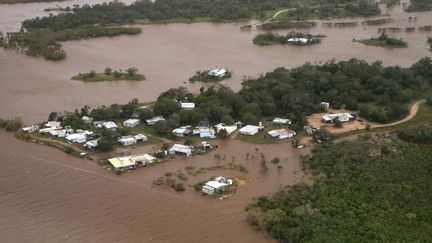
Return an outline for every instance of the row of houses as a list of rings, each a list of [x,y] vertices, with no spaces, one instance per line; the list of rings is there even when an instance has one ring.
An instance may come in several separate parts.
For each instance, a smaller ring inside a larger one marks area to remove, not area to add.
[[[108,159],[108,161],[112,166],[115,171],[122,171],[134,169],[141,167],[151,165],[158,161],[157,160],[156,158],[148,154],[141,154],[137,155],[119,157],[116,157]]]

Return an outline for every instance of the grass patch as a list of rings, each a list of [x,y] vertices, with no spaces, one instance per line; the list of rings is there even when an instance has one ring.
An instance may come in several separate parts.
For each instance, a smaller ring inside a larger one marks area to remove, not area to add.
[[[111,81],[118,81],[122,80],[129,81],[140,81],[145,80],[145,76],[141,74],[132,74],[132,75],[126,72],[119,72],[111,74],[103,73],[97,73],[89,72],[91,73],[80,74],[72,77],[71,79],[73,80],[77,80],[87,82]]]

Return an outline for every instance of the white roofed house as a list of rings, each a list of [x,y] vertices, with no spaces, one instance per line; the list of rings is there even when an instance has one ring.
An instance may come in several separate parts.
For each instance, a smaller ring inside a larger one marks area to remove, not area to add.
[[[168,150],[169,154],[178,154],[187,156],[191,156],[192,155],[194,150],[193,147],[193,146],[184,145],[180,144],[175,144]]]
[[[157,116],[150,119],[147,119],[146,122],[148,125],[154,125],[159,122],[164,121],[166,120],[161,116]]]
[[[252,136],[258,133],[262,127],[260,126],[251,125],[247,125],[243,127],[238,131],[243,135],[247,135]]]
[[[268,133],[272,138],[282,140],[282,139],[286,139],[291,138],[296,135],[296,132],[286,128],[282,129],[280,129],[269,131]]]
[[[189,110],[193,110],[195,107],[195,103],[189,102],[183,102],[181,103],[180,104],[180,108],[182,109]]]
[[[148,141],[148,137],[146,135],[142,134],[136,134],[138,135],[134,135],[133,138],[138,142],[144,142]]]
[[[273,119],[272,123],[278,125],[287,125],[291,124],[291,120],[290,119],[280,118],[276,118],[274,119]]]
[[[141,154],[139,155],[130,156],[132,157],[130,159],[135,163],[136,167],[140,167],[153,164],[153,163],[157,162],[157,159],[154,157],[148,154]]]
[[[208,71],[208,75],[211,76],[220,78],[225,76],[229,75],[229,71],[227,69],[221,68],[219,69],[213,69]]]
[[[87,135],[84,133],[73,133],[75,134],[71,134],[66,136],[66,140],[72,143],[82,143],[86,142],[87,138]]]
[[[222,131],[223,130],[224,130],[228,133],[226,134],[229,135],[235,131],[237,130],[237,126],[236,125],[228,126],[222,123],[215,125],[216,130],[218,133]]]
[[[217,193],[225,191],[226,187],[228,186],[227,181],[227,179],[221,176],[220,176],[218,177],[217,177],[213,180],[211,180],[205,183],[205,184],[202,188],[202,192],[208,195],[213,195]]]
[[[90,150],[94,150],[96,149],[98,145],[98,140],[100,139],[96,139],[96,140],[87,141],[84,145],[84,147],[86,147]]]
[[[137,142],[136,139],[132,138],[134,137],[128,136],[125,136],[121,137],[119,140],[118,138],[118,142],[122,144],[124,146],[128,146],[134,144],[138,143]]]
[[[191,126],[189,125],[187,126],[183,126],[172,130],[172,134],[175,136],[179,137],[183,137],[191,133],[192,133]]]
[[[102,125],[102,127],[108,130],[115,131],[116,131],[117,127],[116,123],[111,121],[106,121],[108,122],[103,122]]]
[[[62,128],[61,126],[61,122],[55,121],[48,121],[45,125],[45,127],[50,128],[56,129],[60,129]]]
[[[341,122],[347,122],[352,120],[356,118],[352,115],[348,113],[338,113],[336,114],[326,114],[322,116],[322,121],[325,123],[331,123],[335,121],[337,119]]]
[[[39,127],[39,125],[32,125],[30,126],[24,127],[21,129],[25,132],[31,133],[37,131],[38,131]]]
[[[131,128],[136,127],[140,122],[140,120],[138,119],[129,119],[125,121],[124,120],[123,125],[124,127]]]
[[[325,110],[329,109],[330,105],[330,103],[328,102],[320,102],[320,106],[324,108]]]

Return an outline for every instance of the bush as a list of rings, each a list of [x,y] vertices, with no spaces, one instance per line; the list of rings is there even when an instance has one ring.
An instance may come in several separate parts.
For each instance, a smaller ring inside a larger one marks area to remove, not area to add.
[[[175,191],[180,192],[185,191],[185,189],[183,183],[174,183],[172,186],[172,187]]]
[[[429,144],[432,143],[432,125],[428,124],[427,125],[425,124],[426,125],[421,125],[405,128],[398,129],[397,132],[398,137],[406,141],[417,143]]]
[[[5,119],[0,119],[0,128],[3,128],[7,130],[8,131],[16,131],[21,128],[22,124],[22,120],[18,117],[14,117],[16,118],[9,119],[3,120]]]

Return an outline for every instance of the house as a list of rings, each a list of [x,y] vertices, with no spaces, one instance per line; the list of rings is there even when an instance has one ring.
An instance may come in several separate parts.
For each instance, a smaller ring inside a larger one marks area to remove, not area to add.
[[[30,125],[32,126],[24,127],[22,129],[23,131],[29,133],[31,133],[37,131],[39,129],[39,125]]]
[[[191,130],[191,126],[189,125],[185,126],[184,126],[174,129],[173,131],[172,129],[172,134],[175,136],[179,137],[183,137],[191,133],[192,132]]]
[[[195,104],[190,102],[182,102],[184,103],[180,103],[180,108],[182,109],[189,110],[193,110],[195,108]]]
[[[215,130],[213,128],[203,127],[198,127],[199,133],[200,138],[215,138]]]
[[[193,152],[193,146],[183,145],[179,144],[175,144],[168,150],[169,154],[179,154],[189,156],[191,156]]]
[[[205,184],[202,188],[202,192],[208,195],[213,195],[216,193],[218,193],[224,191],[228,185],[229,184],[223,183],[225,182],[220,182],[213,180],[205,183]]]
[[[60,129],[62,128],[61,126],[61,122],[55,121],[48,121],[45,125],[45,127],[50,128],[56,129]]]
[[[235,131],[237,130],[237,126],[235,125],[230,126],[226,126],[224,123],[220,123],[220,124],[215,125],[216,130],[218,133],[223,130],[224,130],[228,133],[226,134],[229,135]]]
[[[138,155],[135,155],[130,157],[130,160],[135,163],[136,168],[137,167],[140,167],[153,164],[153,163],[157,162],[157,159],[154,157],[148,154],[142,154]]]
[[[322,107],[326,110],[329,109],[330,105],[330,103],[328,102],[321,102],[320,105]]]
[[[131,128],[136,127],[140,122],[140,120],[138,119],[129,119],[125,121],[124,120],[123,125],[124,127]]]
[[[293,131],[289,129],[285,128],[284,129],[280,129],[269,131],[268,133],[272,138],[282,140],[282,139],[286,139],[291,138],[296,135],[296,132]]]
[[[86,147],[90,150],[94,150],[96,149],[98,145],[98,140],[100,139],[96,139],[96,140],[87,141],[84,145],[84,147]]]
[[[117,127],[116,123],[111,121],[106,121],[108,122],[103,122],[102,125],[102,127],[108,130],[115,131],[116,131]]]
[[[150,119],[147,119],[146,122],[148,125],[153,125],[159,122],[164,121],[166,120],[161,116],[157,116]]]
[[[83,123],[90,124],[92,123],[94,119],[92,117],[84,116],[83,115],[82,120],[85,122]]]
[[[154,164],[152,163],[158,162],[156,158],[148,154],[141,154],[137,155],[128,156],[112,158],[108,159],[109,162],[113,167],[115,171],[122,171],[126,170],[133,169],[144,166]]]
[[[137,142],[133,137],[129,136],[125,136],[121,137],[119,140],[118,138],[118,142],[122,144],[124,146],[128,146],[134,144],[138,143]]]
[[[57,137],[62,138],[66,137],[66,130],[62,129],[64,130],[59,129],[57,130],[49,130],[48,133],[53,136]]]
[[[225,69],[221,68],[222,69],[213,69],[208,71],[208,75],[211,76],[220,78],[225,76],[229,75],[229,71]]]
[[[148,141],[148,137],[146,135],[140,134],[136,134],[138,135],[134,135],[133,138],[138,142],[144,142]]]
[[[236,125],[238,129],[242,127],[243,127],[244,124],[240,121],[237,122],[233,125]]]
[[[108,161],[113,167],[115,171],[122,171],[135,168],[135,163],[129,158],[131,157],[119,157],[117,158],[112,158],[108,159]]]
[[[273,119],[272,123],[278,125],[287,125],[291,124],[291,120],[289,119],[280,118],[276,118],[274,119]]]
[[[348,113],[338,113],[334,114],[326,114],[322,116],[322,121],[325,123],[330,123],[334,122],[336,118],[341,122],[347,122],[354,119],[354,118],[355,117]]]
[[[247,135],[252,136],[259,132],[260,128],[261,129],[263,128],[260,126],[251,125],[247,125],[243,127],[239,130],[242,135]]]
[[[66,135],[66,140],[72,143],[82,143],[86,142],[87,138],[87,135],[83,133],[74,133],[72,134],[71,134],[67,136]]]

